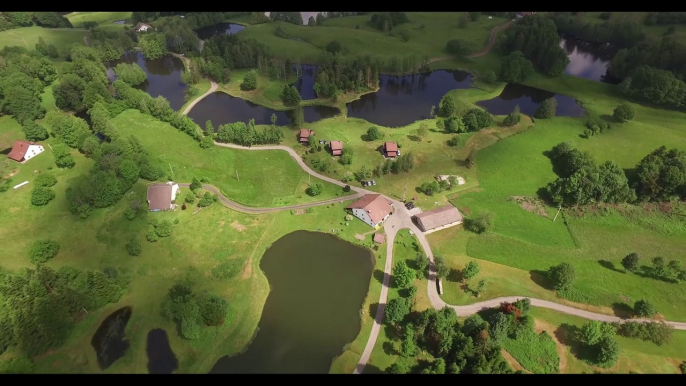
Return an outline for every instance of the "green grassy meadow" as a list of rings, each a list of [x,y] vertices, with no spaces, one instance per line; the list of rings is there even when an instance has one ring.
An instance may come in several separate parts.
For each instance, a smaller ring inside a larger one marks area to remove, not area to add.
[[[66,50],[68,46],[74,43],[83,43],[83,38],[88,34],[88,30],[78,29],[58,29],[44,28],[36,26],[31,27],[25,27],[7,30],[0,32],[0,48],[11,46],[20,46],[25,47],[30,50],[34,50],[39,37],[42,37],[46,44],[54,44],[61,53]]]
[[[132,12],[73,12],[64,16],[71,22],[74,27],[82,27],[85,22],[97,22],[101,28],[104,27],[108,27],[108,24],[112,24],[119,27],[122,27],[113,23],[116,21],[127,20],[131,17]]]

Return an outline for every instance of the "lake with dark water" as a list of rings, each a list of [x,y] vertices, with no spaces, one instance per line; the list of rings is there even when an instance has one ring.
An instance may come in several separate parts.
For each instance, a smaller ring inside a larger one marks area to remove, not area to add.
[[[361,328],[361,311],[369,287],[374,265],[374,258],[371,252],[341,240],[331,234],[303,231],[296,231],[277,240],[265,253],[260,262],[260,267],[269,281],[270,289],[254,339],[243,353],[231,357],[227,356],[220,358],[210,373],[328,373],[332,360],[343,352],[344,346],[355,339]]]
[[[610,76],[606,76],[608,67],[611,60],[617,52],[617,49],[608,44],[593,43],[580,40],[568,36],[561,39],[560,46],[567,52],[570,62],[564,72],[566,74],[597,81],[602,81],[616,84],[619,80]]]
[[[132,307],[123,307],[106,317],[92,337],[91,344],[95,350],[99,367],[104,370],[111,366],[112,364],[125,355],[129,348],[130,344],[125,335],[125,329],[132,313]]]
[[[126,63],[131,64],[136,63],[147,73],[147,80],[135,88],[145,91],[154,98],[161,95],[167,99],[174,110],[178,110],[185,102],[184,97],[184,93],[186,86],[181,80],[181,75],[184,70],[184,65],[181,59],[170,55],[166,55],[158,59],[145,59],[142,53],[137,51],[131,51],[125,53],[121,58],[115,61],[105,63],[108,78],[113,82],[117,77],[114,71],[114,67],[120,63]]]
[[[171,348],[167,334],[165,330],[157,328],[149,331],[147,337],[147,341],[146,350],[148,358],[148,371],[152,374],[170,374],[178,368],[178,361],[174,353]]]
[[[245,28],[245,26],[239,24],[229,23],[220,23],[218,24],[200,28],[195,31],[198,38],[202,40],[206,40],[214,36],[221,35],[230,35],[239,32]]]
[[[528,115],[533,115],[540,104],[544,100],[553,97],[557,100],[556,116],[580,117],[585,115],[585,111],[582,106],[578,104],[574,98],[519,84],[507,84],[499,96],[486,101],[479,101],[475,104],[484,108],[494,115],[508,115],[518,104],[522,113]]]
[[[457,71],[439,70],[428,73],[405,76],[398,76],[380,75],[380,91],[363,95],[360,99],[347,104],[347,116],[361,118],[378,125],[389,127],[398,127],[407,125],[421,119],[429,119],[431,106],[435,106],[437,113],[441,98],[449,91],[455,89],[465,89],[470,87],[472,77],[468,72]]]
[[[318,98],[314,90],[315,78],[316,71],[318,67],[316,65],[312,65],[302,64],[301,67],[301,75],[295,83],[293,84],[299,92],[302,100],[308,100]]]
[[[215,128],[222,124],[231,123],[241,121],[246,123],[253,118],[255,119],[255,124],[271,124],[271,118],[272,114],[276,114],[277,118],[277,125],[283,126],[289,124],[291,111],[276,111],[237,97],[234,97],[222,92],[216,92],[209,95],[195,105],[188,115],[191,118],[199,125],[204,128],[206,120],[211,120]],[[322,119],[332,117],[341,113],[337,108],[326,106],[307,106],[302,108],[305,122],[315,122]]]

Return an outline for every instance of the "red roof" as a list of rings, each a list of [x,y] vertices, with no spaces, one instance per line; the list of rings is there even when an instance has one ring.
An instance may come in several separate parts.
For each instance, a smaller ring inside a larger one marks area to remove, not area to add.
[[[18,140],[14,142],[13,147],[9,154],[8,153],[8,158],[12,159],[18,162],[22,161],[30,145],[39,145],[34,142]]]
[[[384,234],[376,233],[373,238],[373,241],[376,243],[381,244],[385,242],[385,236]]]
[[[367,212],[373,222],[377,224],[383,220],[386,216],[392,212],[392,208],[388,201],[387,201],[379,194],[367,194],[357,201],[349,205],[346,209],[362,209]]]
[[[388,152],[397,152],[398,149],[397,144],[396,142],[385,142],[384,145],[385,150]]]
[[[303,140],[307,141],[309,137],[310,136],[314,135],[314,131],[309,129],[301,129],[300,132],[300,138],[301,142]]]
[[[338,156],[342,154],[342,151],[343,145],[342,141],[331,141],[330,144],[331,149],[334,156]]]

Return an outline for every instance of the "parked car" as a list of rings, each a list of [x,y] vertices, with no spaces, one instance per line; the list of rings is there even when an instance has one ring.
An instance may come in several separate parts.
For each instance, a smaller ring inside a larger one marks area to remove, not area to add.
[[[374,180],[372,180],[371,183],[371,185],[375,186],[376,185],[376,181]]]
[[[368,185],[367,181],[361,181],[361,183],[363,187],[367,187]]]
[[[319,140],[319,144],[322,144],[324,142],[321,140]]]
[[[397,151],[397,156],[400,156],[401,154],[400,150]]]

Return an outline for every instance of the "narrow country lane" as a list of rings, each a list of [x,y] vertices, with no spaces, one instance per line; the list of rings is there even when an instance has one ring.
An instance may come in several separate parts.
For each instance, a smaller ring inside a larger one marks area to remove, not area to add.
[[[186,107],[182,113],[183,115],[187,115],[194,106],[203,99],[217,90],[218,84],[212,80],[210,80],[211,86],[209,90],[194,100]],[[172,55],[182,60],[186,63],[186,67],[190,67],[190,59],[184,56],[174,53],[169,53]]]

